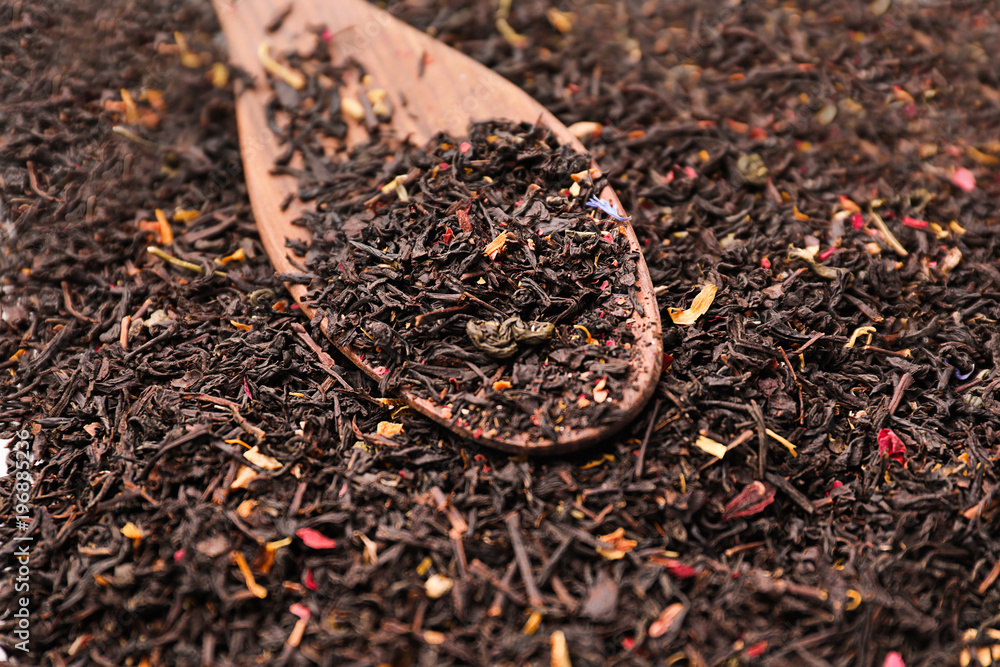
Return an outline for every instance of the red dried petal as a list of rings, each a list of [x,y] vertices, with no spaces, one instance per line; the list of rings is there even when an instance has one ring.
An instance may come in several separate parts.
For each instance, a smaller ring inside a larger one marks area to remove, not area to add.
[[[309,547],[313,549],[330,549],[336,546],[335,540],[324,535],[315,529],[307,528],[301,528],[296,531],[296,535]]]
[[[315,591],[318,590],[318,585],[315,580],[311,569],[307,569],[304,574],[303,583],[307,589]]]
[[[461,229],[463,233],[468,233],[472,231],[472,227],[470,219],[467,210],[459,209],[456,213],[459,223]]]
[[[758,480],[747,486],[735,497],[726,504],[722,519],[726,521],[756,514],[774,502],[775,494],[775,488]]]
[[[757,658],[761,656],[766,650],[768,645],[766,640],[763,640],[746,649],[746,656],[750,658]]]
[[[880,455],[889,457],[897,462],[901,465],[905,465],[906,461],[906,449],[905,445],[899,437],[890,429],[881,429],[877,437]]]
[[[450,227],[446,227],[444,234],[442,235],[441,242],[445,244],[450,244],[454,238],[454,234]]]
[[[856,230],[860,230],[864,225],[863,217],[861,213],[854,213],[851,218],[852,227]]]
[[[930,225],[927,221],[913,218],[909,216],[904,216],[902,222],[903,225],[913,228],[921,229],[926,228]]]
[[[698,572],[692,567],[675,560],[666,559],[672,561],[668,564],[664,563],[669,573],[675,578],[682,579],[694,577]]]

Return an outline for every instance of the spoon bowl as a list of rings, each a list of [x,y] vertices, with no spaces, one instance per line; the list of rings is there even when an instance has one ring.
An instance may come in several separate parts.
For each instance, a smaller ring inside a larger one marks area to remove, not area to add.
[[[442,130],[457,138],[467,134],[470,123],[495,119],[543,124],[563,143],[584,154],[586,149],[560,121],[521,89],[479,63],[362,0],[295,0],[277,29],[269,30],[287,0],[212,0],[229,47],[230,60],[253,78],[255,86],[237,92],[236,110],[246,182],[262,242],[276,272],[298,272],[304,261],[286,246],[287,239],[309,241],[308,231],[291,223],[308,209],[298,199],[296,178],[270,173],[284,149],[269,128],[265,109],[273,93],[258,55],[266,39],[272,55],[291,51],[310,52],[315,46],[316,26],[324,26],[333,62],[355,61],[387,97],[394,110],[390,123],[395,134],[421,146]],[[652,397],[662,366],[661,323],[651,280],[632,226],[625,222],[620,225],[633,252],[638,253],[636,291],[645,313],[633,312],[634,353],[619,405],[619,419],[613,423],[579,428],[563,428],[555,439],[524,433],[491,437],[476,434],[457,423],[446,406],[401,389],[400,396],[415,409],[466,439],[509,452],[537,454],[573,451],[607,438],[629,423]],[[343,354],[375,380],[382,377],[350,346],[337,346]],[[287,288],[310,319],[316,313],[306,300],[307,287],[290,283]],[[364,142],[368,136],[363,124],[352,122],[342,149]],[[366,85],[348,73],[341,94],[359,100]],[[603,199],[624,210],[610,186],[601,193]]]

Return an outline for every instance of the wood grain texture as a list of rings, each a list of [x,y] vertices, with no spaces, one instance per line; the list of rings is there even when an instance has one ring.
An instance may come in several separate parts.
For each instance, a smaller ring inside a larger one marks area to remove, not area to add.
[[[298,272],[285,239],[308,239],[308,231],[290,224],[304,212],[297,198],[282,212],[281,203],[298,190],[295,178],[270,174],[276,158],[283,151],[266,124],[265,107],[272,94],[257,56],[258,45],[268,38],[273,55],[293,49],[310,50],[316,41],[308,27],[325,25],[334,35],[329,46],[336,61],[353,58],[372,76],[373,87],[386,90],[394,109],[392,123],[395,133],[420,146],[441,130],[463,137],[472,122],[498,119],[544,123],[564,143],[583,153],[585,149],[553,115],[520,89],[484,66],[362,0],[295,0],[292,10],[278,31],[269,35],[264,27],[288,4],[288,0],[212,0],[228,43],[231,61],[253,76],[256,87],[238,92],[237,116],[246,182],[262,242],[277,272]],[[633,250],[639,253],[637,289],[645,314],[634,313],[635,355],[619,407],[623,419],[611,425],[562,430],[557,441],[522,434],[504,439],[477,437],[443,413],[444,406],[404,392],[400,395],[415,409],[467,439],[507,451],[522,453],[555,453],[573,451],[611,436],[636,416],[654,392],[662,364],[661,325],[653,288],[637,238],[628,222],[621,225]],[[309,318],[316,313],[305,301],[306,288],[300,284],[287,287]],[[381,377],[349,347],[338,347],[353,362],[375,379]],[[355,123],[348,134],[348,143],[363,141],[367,134]],[[348,80],[344,94],[358,96],[360,83]],[[614,192],[607,187],[601,195],[624,211]]]

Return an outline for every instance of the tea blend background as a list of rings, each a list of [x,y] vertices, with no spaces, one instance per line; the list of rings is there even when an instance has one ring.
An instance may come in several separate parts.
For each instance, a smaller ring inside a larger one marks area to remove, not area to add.
[[[572,457],[528,461],[469,446],[385,399],[290,304],[259,246],[242,182],[230,85],[212,65],[225,57],[211,8],[204,2],[7,2],[0,9],[2,296],[2,404],[6,433],[27,423],[36,464],[29,527],[16,526],[12,475],[2,478],[3,609],[13,611],[14,535],[31,535],[31,656],[16,651],[11,612],[0,618],[0,643],[15,664],[543,665],[552,661],[551,635],[563,632],[573,665],[880,665],[891,650],[909,665],[986,664],[998,639],[997,438],[1000,289],[997,248],[1000,78],[993,56],[1000,47],[996,4],[658,2],[560,5],[513,0],[507,20],[517,35],[499,33],[495,4],[465,2],[391,2],[390,9],[516,81],[566,122],[600,122],[589,144],[631,213],[664,308],[685,306],[706,281],[720,286],[713,308],[692,327],[664,326],[665,349],[674,357],[650,406],[619,439]],[[730,447],[721,460],[696,445],[699,435]],[[150,244],[191,265],[178,267],[146,252]],[[392,438],[376,434],[383,420],[403,425]],[[156,208],[170,221],[175,240],[166,244]],[[870,331],[846,347],[859,326]]]

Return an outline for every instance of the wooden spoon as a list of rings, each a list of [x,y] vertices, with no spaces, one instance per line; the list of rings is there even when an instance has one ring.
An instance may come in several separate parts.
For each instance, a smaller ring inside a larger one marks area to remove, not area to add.
[[[265,107],[273,94],[257,54],[263,42],[268,39],[272,56],[298,49],[305,54],[316,45],[316,26],[327,26],[333,61],[356,60],[372,78],[374,87],[386,90],[394,111],[391,123],[396,134],[420,146],[441,130],[457,137],[466,136],[470,122],[497,119],[544,123],[562,142],[583,153],[586,149],[551,113],[516,86],[479,63],[362,0],[297,0],[290,5],[283,0],[212,0],[229,46],[230,60],[255,78],[255,88],[237,92],[236,109],[246,182],[261,238],[274,268],[279,272],[297,272],[285,239],[309,240],[307,231],[290,223],[306,210],[295,196],[283,211],[281,204],[298,191],[293,177],[271,175],[276,158],[284,152],[266,123]],[[627,223],[621,224],[633,250],[639,253],[636,288],[645,313],[633,313],[634,355],[619,405],[621,421],[597,427],[563,428],[555,440],[526,433],[493,437],[479,436],[458,424],[444,405],[401,391],[401,397],[417,410],[461,436],[495,448],[518,453],[552,453],[572,451],[612,436],[638,414],[654,391],[662,365],[661,323],[651,281],[635,233]],[[340,351],[372,378],[381,378],[351,347],[340,347]],[[310,318],[315,312],[306,302],[306,286],[287,285],[290,292]],[[368,136],[357,123],[349,131],[348,144],[361,142]],[[342,95],[358,98],[360,83],[347,80]],[[292,7],[277,30],[269,34],[267,27],[287,7]],[[614,192],[606,187],[601,196],[624,211]]]

